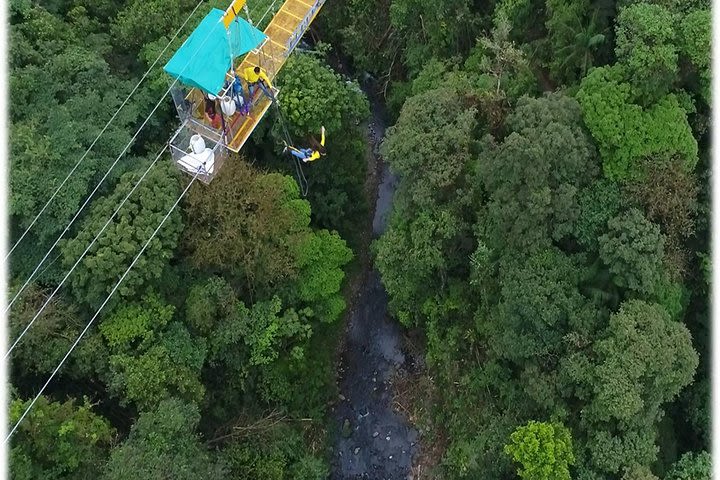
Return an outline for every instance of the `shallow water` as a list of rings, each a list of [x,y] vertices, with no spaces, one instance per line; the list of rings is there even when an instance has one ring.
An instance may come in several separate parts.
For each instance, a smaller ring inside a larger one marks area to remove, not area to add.
[[[418,451],[418,433],[405,416],[395,412],[392,407],[392,377],[400,369],[408,370],[411,361],[401,349],[402,332],[398,325],[387,313],[388,298],[377,271],[373,269],[366,273],[357,302],[349,318],[340,374],[340,392],[343,397],[335,407],[333,415],[335,424],[332,469],[331,479],[408,479],[413,457]],[[372,231],[376,237],[385,231],[397,180],[378,155],[378,160],[382,166],[382,176],[379,183]],[[381,104],[373,102],[373,120],[370,126],[370,141],[377,157],[379,141],[385,135]],[[347,419],[350,423],[350,437],[343,437],[343,425]]]

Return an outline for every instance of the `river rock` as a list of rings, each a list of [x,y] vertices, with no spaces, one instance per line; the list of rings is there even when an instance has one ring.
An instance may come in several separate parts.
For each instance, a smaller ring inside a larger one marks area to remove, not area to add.
[[[350,420],[346,418],[343,423],[341,434],[344,438],[349,438],[352,434],[352,430]]]

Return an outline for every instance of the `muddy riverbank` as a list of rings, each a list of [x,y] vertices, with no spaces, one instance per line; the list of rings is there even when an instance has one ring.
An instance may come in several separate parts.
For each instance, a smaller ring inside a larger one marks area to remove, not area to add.
[[[402,349],[403,331],[387,312],[387,296],[377,272],[369,260],[364,266],[356,296],[349,306],[343,349],[338,370],[338,384],[340,395],[332,413],[334,430],[331,434],[333,439],[331,479],[409,479],[413,459],[419,451],[418,433],[405,416],[393,408],[393,379],[414,367],[414,359]],[[376,190],[372,228],[373,238],[377,238],[386,228],[397,180],[379,155],[378,146],[385,132],[384,106],[371,96],[373,114],[368,130],[368,140],[374,157],[369,160],[376,180],[370,185]]]

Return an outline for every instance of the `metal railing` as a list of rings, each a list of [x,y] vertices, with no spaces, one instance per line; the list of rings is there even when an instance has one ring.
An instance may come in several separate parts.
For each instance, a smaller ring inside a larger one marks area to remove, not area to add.
[[[286,43],[286,48],[285,57],[289,56],[292,51],[300,41],[315,15],[325,2],[325,0],[315,0],[312,6]]]
[[[190,125],[190,122],[185,121],[178,129],[170,140],[169,145],[172,158],[178,168],[192,175],[198,172],[188,168],[181,164],[182,159],[191,152],[190,143],[192,136],[197,133]],[[207,148],[211,148],[214,154],[214,162],[212,172],[202,172],[198,175],[198,179],[208,185],[215,177],[222,166],[228,154],[224,146],[223,142],[209,138],[206,135],[200,134],[203,138]]]

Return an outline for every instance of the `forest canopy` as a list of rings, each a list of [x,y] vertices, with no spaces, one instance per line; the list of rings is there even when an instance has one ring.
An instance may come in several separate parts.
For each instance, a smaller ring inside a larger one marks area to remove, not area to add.
[[[10,472],[14,479],[123,479],[130,468],[138,480],[201,478],[323,479],[331,476],[332,441],[340,433],[331,416],[337,397],[338,354],[354,298],[351,280],[375,265],[388,296],[389,313],[423,356],[413,401],[429,403],[413,421],[428,426],[420,441],[430,478],[506,480],[710,480],[709,393],[710,1],[648,0],[329,0],[275,80],[283,101],[270,110],[240,153],[231,155],[211,184],[193,183],[161,151],[179,124],[169,97],[149,114],[170,83],[160,67],[183,42],[210,8],[227,9],[226,2],[194,0],[13,0],[9,1],[9,221],[11,254],[8,326],[12,342],[27,330],[10,356],[9,425],[14,425],[87,325],[82,340],[14,434],[9,445]],[[305,143],[323,127],[329,139],[325,156],[305,168],[309,190],[305,196],[282,144],[289,136]],[[387,229],[370,243],[380,159],[398,178]],[[373,152],[371,114],[387,109],[389,126],[378,150]],[[247,1],[254,19],[279,7],[270,0]],[[161,221],[163,225],[116,292],[117,282]],[[35,217],[83,154],[85,158],[41,216]]]

